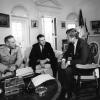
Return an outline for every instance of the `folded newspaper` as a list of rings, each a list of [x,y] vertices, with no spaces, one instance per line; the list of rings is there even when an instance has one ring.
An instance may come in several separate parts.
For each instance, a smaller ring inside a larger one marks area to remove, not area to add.
[[[48,74],[42,74],[37,76],[33,78],[32,77],[32,82],[34,85],[36,87],[45,82],[49,80],[55,79],[55,78]]]
[[[32,74],[33,74],[33,69],[30,67],[24,67],[26,68],[21,68],[16,70],[16,76],[26,76]]]

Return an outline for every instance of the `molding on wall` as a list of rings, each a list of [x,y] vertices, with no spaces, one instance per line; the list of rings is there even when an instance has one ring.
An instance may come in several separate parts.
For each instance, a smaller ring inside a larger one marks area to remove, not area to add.
[[[89,37],[96,37],[100,36],[100,34],[95,34],[97,35],[89,35]]]

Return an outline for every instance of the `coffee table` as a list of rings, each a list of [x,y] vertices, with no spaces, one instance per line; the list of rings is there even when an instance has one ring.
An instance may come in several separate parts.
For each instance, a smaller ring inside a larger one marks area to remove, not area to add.
[[[34,86],[33,89],[32,87],[30,91],[27,87],[32,77],[34,77],[34,75],[32,76],[33,75],[26,77],[24,77],[23,81],[24,79],[25,84],[25,88],[23,89],[24,90],[16,94],[8,96],[5,96],[5,94],[3,92],[0,96],[0,100],[55,100],[59,97],[61,90],[61,86],[59,81],[55,79],[51,80],[49,80],[41,84],[41,86],[43,86],[47,88],[47,91],[44,96],[40,97],[42,96],[39,96],[36,92],[35,94],[35,90]]]

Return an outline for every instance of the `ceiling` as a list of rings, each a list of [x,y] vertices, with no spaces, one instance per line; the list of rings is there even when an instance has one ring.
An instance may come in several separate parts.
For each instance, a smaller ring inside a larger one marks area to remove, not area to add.
[[[98,12],[100,11],[100,0],[33,0],[34,4],[38,7],[40,11],[45,11],[49,12],[47,11],[52,12],[55,14],[56,12],[57,14],[61,13],[63,15],[67,14],[65,15],[67,15],[71,12],[79,13],[79,9],[82,9],[82,11],[84,14],[85,15],[88,17],[90,17],[88,13],[94,13],[95,16],[95,14],[99,15],[95,12],[99,11]]]
[[[58,0],[33,0],[36,5],[39,6],[45,7],[56,8],[61,8],[61,5]]]
[[[92,4],[98,4],[96,5],[100,4],[100,0],[33,0],[33,1],[37,6],[50,7],[54,7],[59,8],[68,7],[66,6],[71,7],[75,6],[80,5],[78,6],[82,5],[83,6],[87,4],[91,5]]]

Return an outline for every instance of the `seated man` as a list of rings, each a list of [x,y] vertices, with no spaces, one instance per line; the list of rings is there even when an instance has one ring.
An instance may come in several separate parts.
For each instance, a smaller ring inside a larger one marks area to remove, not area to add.
[[[62,86],[65,92],[67,92],[67,95],[65,95],[70,97],[72,92],[73,92],[74,87],[75,89],[74,83],[75,83],[74,79],[74,75],[77,74],[78,74],[78,70],[75,65],[78,64],[83,64],[92,63],[93,60],[91,56],[90,58],[89,52],[90,54],[89,49],[89,47],[86,41],[80,38],[79,37],[79,32],[77,32],[77,30],[73,28],[66,31],[66,32],[68,39],[69,43],[68,48],[63,57],[62,62],[62,68],[59,73],[60,74],[59,77],[60,75],[60,80],[62,84]]]
[[[55,56],[54,52],[50,44],[51,43],[46,42],[45,39],[44,35],[40,34],[37,36],[38,43],[34,44],[30,53],[29,60],[29,66],[31,66],[35,72],[37,68],[38,69],[44,68],[49,66],[47,65],[51,65],[51,67],[53,71],[53,75],[56,76],[57,60]],[[38,65],[37,67],[35,66]]]
[[[5,74],[7,71],[14,72],[12,71],[16,70],[16,68],[19,68],[22,62],[22,56],[20,47],[19,47],[16,45],[14,37],[11,35],[7,36],[4,38],[4,40],[5,44],[1,45],[0,48],[0,73],[3,74],[1,73]]]

